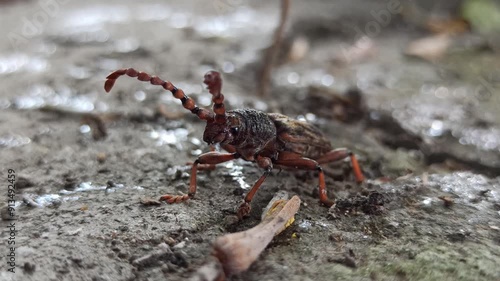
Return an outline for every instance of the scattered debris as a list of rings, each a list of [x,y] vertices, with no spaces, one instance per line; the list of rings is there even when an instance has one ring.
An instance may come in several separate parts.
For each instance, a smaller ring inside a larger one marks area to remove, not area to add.
[[[63,175],[63,185],[64,189],[70,191],[75,190],[78,184],[78,179],[74,176],[68,173],[68,174]]]
[[[429,179],[428,174],[429,173],[425,172],[421,175],[422,181],[422,185],[424,186],[428,186]]]
[[[471,233],[462,229],[459,230],[446,235],[447,239],[451,242],[457,243],[458,242],[462,242],[466,241],[466,239],[470,237]]]
[[[418,57],[431,62],[438,60],[443,57],[446,53],[452,42],[450,36],[446,34],[441,34],[437,35],[434,35],[416,40],[410,43],[407,47],[404,53],[409,56],[413,56]]]
[[[181,249],[185,247],[186,243],[186,241],[181,241],[183,242],[180,242],[172,247],[172,249]]]
[[[82,231],[82,228],[78,228],[78,229],[70,231],[69,231],[66,233],[70,236],[74,236],[78,234]]]
[[[406,180],[407,180],[414,177],[414,173],[411,171],[406,171],[406,174],[401,176],[395,179],[399,181]]]
[[[16,189],[22,189],[32,187],[35,185],[33,181],[30,179],[23,176],[18,176],[16,182]]]
[[[332,241],[336,242],[340,242],[344,240],[343,235],[340,233],[333,233],[329,235],[329,239]]]
[[[107,158],[107,155],[103,152],[99,152],[96,157],[96,158],[98,162],[99,163],[101,164],[105,162]]]
[[[147,197],[149,198],[142,198],[140,201],[141,204],[145,206],[157,206],[161,205],[161,202],[158,200],[151,198]]]
[[[0,214],[1,218],[3,221],[16,220],[17,218],[17,216],[15,212],[13,214],[12,209],[12,207],[7,204],[3,204],[0,208]]]
[[[345,265],[346,266],[352,268],[357,268],[356,260],[355,259],[355,255],[352,249],[349,249],[348,253],[346,253],[342,256],[344,257],[329,257],[327,261]]]
[[[336,200],[335,204],[330,210],[330,214],[334,214],[349,215],[356,215],[361,212],[367,214],[380,214],[384,210],[383,207],[384,203],[389,199],[384,194],[377,192],[373,192],[366,196],[356,196],[351,198],[343,199]]]
[[[442,200],[444,204],[445,207],[450,208],[452,205],[453,207],[454,202],[453,198],[452,198],[448,196],[439,196],[438,198]]]
[[[174,255],[169,246],[165,243],[162,243],[157,246],[158,249],[153,251],[152,253],[146,255],[136,259],[132,261],[132,264],[137,267],[141,268],[151,266],[156,264],[161,260],[165,259]]]
[[[169,236],[165,236],[163,240],[170,246],[172,246],[176,244],[178,242],[175,239]]]
[[[470,31],[470,26],[469,22],[462,18],[440,19],[429,19],[426,23],[427,28],[432,32],[438,34],[447,34],[454,35],[464,33]]]
[[[25,204],[29,207],[35,208],[39,208],[41,207],[40,204],[36,203],[31,197],[27,195],[23,195],[22,199]]]
[[[108,180],[106,183],[106,190],[113,188],[117,186],[115,182],[111,180]]]
[[[25,262],[22,268],[25,273],[30,274],[30,275],[34,273],[36,269],[36,265],[32,263],[28,262]]]

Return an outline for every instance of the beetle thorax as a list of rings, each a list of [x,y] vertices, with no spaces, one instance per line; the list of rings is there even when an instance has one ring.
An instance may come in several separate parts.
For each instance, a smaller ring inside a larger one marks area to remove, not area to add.
[[[238,109],[226,112],[226,120],[222,123],[218,123],[214,121],[208,122],[204,132],[203,140],[209,144],[228,144],[237,148],[242,147],[249,148],[251,147],[256,149],[257,151],[264,147],[270,141],[276,139],[276,128],[273,122],[266,113],[251,109]]]
[[[234,138],[232,145],[239,147],[253,147],[258,150],[263,147],[272,140],[276,139],[276,128],[273,122],[266,113],[252,109],[238,109],[228,112],[228,113],[238,119],[239,127],[238,125],[237,133],[233,134]],[[233,121],[232,124],[237,123]]]

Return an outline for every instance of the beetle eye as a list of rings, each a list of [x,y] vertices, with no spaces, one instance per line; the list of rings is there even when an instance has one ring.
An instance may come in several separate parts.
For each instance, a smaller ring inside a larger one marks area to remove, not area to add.
[[[239,131],[239,128],[237,127],[232,127],[230,130],[231,134],[233,135],[237,135]]]

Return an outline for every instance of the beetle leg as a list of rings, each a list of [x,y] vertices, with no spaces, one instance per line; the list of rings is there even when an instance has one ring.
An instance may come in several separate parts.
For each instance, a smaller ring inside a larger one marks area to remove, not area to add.
[[[209,170],[210,171],[215,170],[216,166],[216,164],[200,164],[197,166],[197,170],[200,171],[205,171]],[[225,145],[221,145],[222,148],[226,151],[230,153],[235,153],[236,151],[236,149],[232,146],[227,144]],[[211,152],[215,151],[215,147],[212,145],[211,144],[210,149]],[[193,162],[188,162],[187,165],[193,165]]]
[[[319,172],[319,196],[320,202],[324,204],[329,207],[333,205],[333,201],[328,198],[326,191],[326,186],[324,173],[318,162],[314,160],[307,158],[296,156],[296,158],[292,155],[288,154],[280,155],[280,157],[276,162],[275,160],[275,164],[283,166],[292,167],[297,168],[295,169],[315,170]]]
[[[364,181],[364,177],[362,173],[357,159],[353,153],[347,149],[343,148],[339,148],[341,149],[336,149],[329,152],[317,159],[317,163],[323,164],[331,162],[339,161],[344,159],[350,157],[351,163],[356,180],[359,183]]]
[[[170,204],[175,203],[179,203],[187,200],[195,196],[196,190],[196,176],[197,168],[198,164],[211,164],[213,165],[233,160],[238,158],[241,156],[237,153],[221,153],[213,151],[205,153],[199,156],[192,166],[191,171],[190,185],[188,194],[182,195],[164,195],[160,197],[160,201],[165,201]]]
[[[207,171],[212,171],[216,169],[216,164],[199,164],[197,168],[198,171],[204,171],[209,170]],[[226,151],[230,153],[236,153],[236,149],[232,146],[227,144],[225,145],[221,145],[222,148]],[[216,151],[214,146],[210,146],[210,151]],[[193,163],[188,163],[191,164]]]
[[[244,198],[244,202],[240,206],[237,212],[237,215],[240,220],[244,217],[248,216],[250,212],[251,208],[250,203],[254,196],[266,178],[271,172],[273,168],[272,160],[267,157],[257,156],[256,160],[259,167],[264,168],[265,170],[264,174],[257,180],[251,189]]]

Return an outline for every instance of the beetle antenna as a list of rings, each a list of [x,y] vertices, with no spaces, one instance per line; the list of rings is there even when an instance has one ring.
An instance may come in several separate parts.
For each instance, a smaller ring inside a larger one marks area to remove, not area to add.
[[[113,72],[106,77],[106,81],[104,87],[105,91],[108,92],[110,91],[119,77],[125,75],[136,78],[141,81],[149,82],[154,85],[160,85],[166,90],[170,91],[176,99],[181,100],[183,106],[201,119],[209,122],[214,119],[214,114],[206,109],[200,108],[195,104],[194,100],[186,95],[183,90],[174,86],[171,82],[162,80],[162,79],[156,76],[152,76],[144,72],[138,71],[132,68],[128,68],[124,69],[120,69]],[[215,110],[215,104],[214,107]]]
[[[214,104],[213,106],[213,110],[215,114],[215,121],[218,123],[224,123],[226,120],[224,101],[224,96],[221,92],[222,84],[222,79],[219,72],[215,71],[210,71],[205,74],[204,79],[204,83],[206,84],[209,91],[213,96],[212,100]]]

